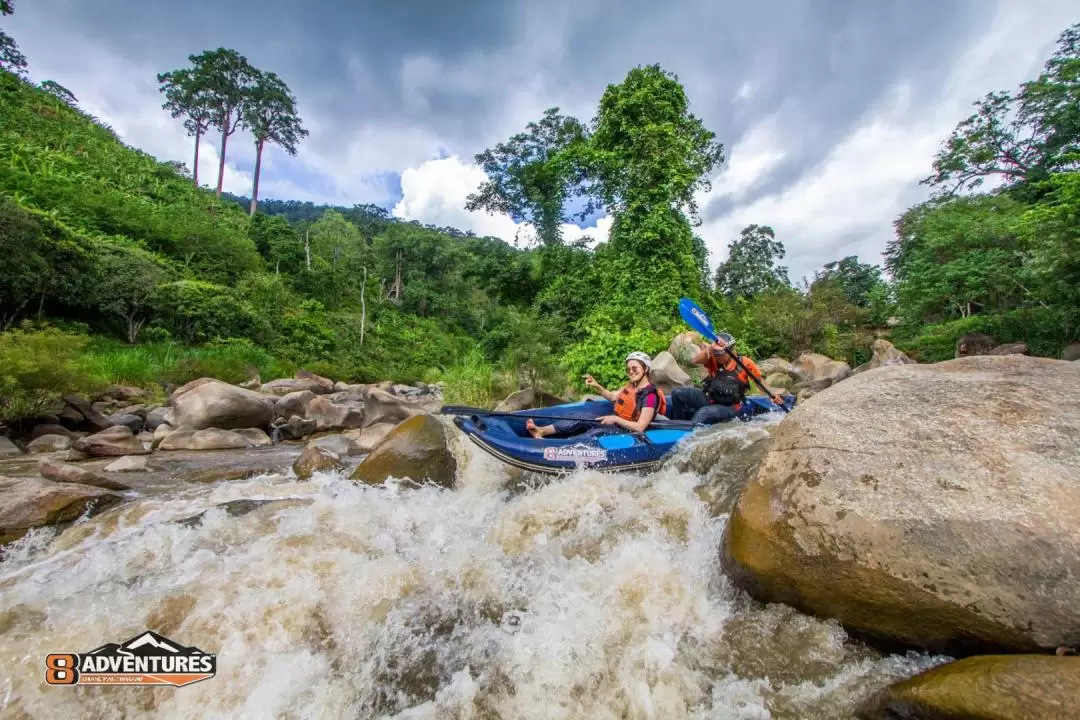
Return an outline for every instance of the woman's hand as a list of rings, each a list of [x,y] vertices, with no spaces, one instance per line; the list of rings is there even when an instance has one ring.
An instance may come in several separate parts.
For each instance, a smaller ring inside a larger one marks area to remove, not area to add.
[[[601,385],[595,380],[591,374],[584,375],[585,380],[585,384],[587,387],[591,387],[599,389],[601,388]]]
[[[606,415],[598,418],[599,422],[604,425],[619,424],[620,418],[616,415]]]

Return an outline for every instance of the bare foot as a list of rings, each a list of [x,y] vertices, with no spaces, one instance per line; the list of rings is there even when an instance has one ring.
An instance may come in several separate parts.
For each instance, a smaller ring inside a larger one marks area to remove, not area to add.
[[[541,427],[536,425],[530,417],[526,422],[525,426],[530,435],[535,439],[541,439],[550,433],[544,431],[549,430],[550,426]]]

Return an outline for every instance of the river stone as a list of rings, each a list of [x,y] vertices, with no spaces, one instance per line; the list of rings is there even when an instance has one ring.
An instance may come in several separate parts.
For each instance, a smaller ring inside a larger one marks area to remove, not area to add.
[[[301,391],[291,392],[281,397],[275,406],[275,417],[287,418],[294,415],[304,416],[309,402],[317,396],[311,390],[303,390]]]
[[[50,453],[63,451],[69,449],[72,445],[72,440],[68,436],[56,434],[46,434],[38,437],[27,444],[26,449],[28,453]]]
[[[77,484],[122,491],[131,489],[128,485],[78,466],[50,459],[42,458],[39,462],[39,471],[44,478],[56,482]],[[145,460],[145,456],[140,456],[140,459]]]
[[[0,476],[0,544],[5,544],[18,539],[31,529],[74,520],[89,510],[91,516],[122,501],[122,495],[101,488],[67,483],[57,483],[39,478],[27,477],[12,478]]]
[[[247,437],[245,433],[214,428],[200,430],[178,429],[168,434],[158,446],[160,450],[197,450],[204,451],[209,450],[242,449],[270,443],[270,439],[263,434],[266,443],[255,437]]]
[[[161,406],[153,408],[147,412],[144,424],[144,429],[152,432],[165,421],[165,417],[169,411],[168,407]]]
[[[22,454],[22,450],[7,437],[0,435],[0,456],[16,456]]]
[[[76,432],[58,424],[37,424],[32,430],[30,436],[32,440],[47,435],[57,435],[66,437],[73,441],[80,437],[84,437],[90,433],[82,432]]]
[[[363,428],[374,424],[387,422],[397,424],[413,416],[435,412],[440,408],[442,403],[438,399],[429,396],[416,400],[410,400],[396,396],[385,390],[377,388],[371,388],[366,395],[363,423]]]
[[[988,353],[991,355],[1003,355],[1016,354],[1031,355],[1030,348],[1026,342],[1021,341],[1019,342],[1009,343],[996,346]]]
[[[845,362],[832,359],[824,355],[813,353],[803,353],[793,362],[791,374],[812,387],[816,390],[820,390],[839,382],[852,374],[850,366]]]
[[[872,359],[854,369],[851,373],[855,374],[882,367],[900,364],[914,364],[913,360],[886,340],[879,338],[872,342]]]
[[[345,467],[338,454],[323,446],[308,444],[292,466],[297,478],[303,480],[310,479],[315,473],[334,470],[339,470]]]
[[[111,420],[109,420],[97,410],[85,399],[77,395],[68,395],[63,397],[64,401],[81,415],[84,421],[84,424],[95,430],[104,430],[112,426]]]
[[[364,404],[348,403],[336,404],[327,396],[317,396],[307,404],[306,413],[307,418],[315,420],[317,433],[332,430],[354,429],[362,427],[364,419]]]
[[[452,489],[455,482],[457,467],[456,459],[449,445],[449,437],[445,425],[432,415],[416,415],[406,420],[390,431],[380,444],[356,467],[351,479],[370,484],[379,484],[392,476],[399,479],[408,479],[415,483],[430,481],[444,488]]]
[[[150,452],[135,436],[129,427],[122,425],[116,425],[98,433],[80,438],[73,443],[73,448],[92,456],[98,457],[146,454]]]
[[[358,453],[352,440],[344,435],[328,435],[313,439],[307,443],[306,448],[320,447],[329,451],[340,457],[344,457]]]
[[[1068,361],[1075,361],[1080,360],[1080,341],[1075,341],[1071,343],[1063,350],[1062,359]]]
[[[566,401],[554,395],[543,391],[537,392],[530,388],[526,388],[512,393],[494,407],[494,411],[501,412],[515,412],[519,410],[554,406],[562,404]]]
[[[723,537],[723,563],[733,580],[761,601],[786,603],[821,618],[837,618],[848,630],[887,645],[915,647],[956,656],[980,652],[1028,652],[1080,644],[1080,582],[1080,523],[1080,366],[1059,360],[1014,355],[968,357],[930,365],[895,365],[860,374],[801,404],[776,427],[771,447],[739,498]]]
[[[104,467],[105,472],[123,472],[146,471],[148,466],[148,457],[144,455],[142,456],[124,456]]]
[[[938,666],[896,683],[870,697],[858,707],[857,716],[862,720],[932,719],[943,718],[963,720],[1069,720],[1080,717],[1080,657],[1060,657],[1048,655],[995,655],[972,657]]]
[[[671,392],[677,387],[692,385],[693,381],[689,374],[679,365],[675,357],[665,350],[652,359],[651,375],[654,382],[666,395],[670,396]]]
[[[350,440],[354,449],[352,454],[360,454],[369,453],[382,442],[386,435],[397,426],[393,423],[377,423],[360,430],[353,430],[347,431],[342,435]]]
[[[201,378],[181,386],[171,396],[173,412],[167,422],[177,428],[199,430],[208,428],[233,429],[237,428],[268,427],[274,416],[274,400],[267,396],[210,378]]]
[[[136,414],[126,413],[118,413],[109,417],[113,425],[122,425],[130,428],[134,434],[138,434],[142,430],[144,423],[143,419]]]
[[[797,377],[798,373],[794,366],[786,360],[779,357],[773,356],[756,363],[764,376],[768,376],[775,373],[782,373],[793,377]]]

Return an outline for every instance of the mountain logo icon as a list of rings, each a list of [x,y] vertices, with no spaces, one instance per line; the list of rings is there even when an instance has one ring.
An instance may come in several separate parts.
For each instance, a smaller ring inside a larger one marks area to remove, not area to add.
[[[51,685],[167,685],[181,687],[216,676],[216,655],[192,646],[187,646],[150,630],[147,630],[120,643],[107,643],[89,651],[53,653],[46,656],[46,682]]]

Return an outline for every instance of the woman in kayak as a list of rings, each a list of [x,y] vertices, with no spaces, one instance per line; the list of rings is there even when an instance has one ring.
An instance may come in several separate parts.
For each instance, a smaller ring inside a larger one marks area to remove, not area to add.
[[[663,392],[653,384],[651,376],[651,359],[646,353],[634,351],[626,357],[626,369],[629,382],[618,391],[607,390],[590,375],[585,375],[585,384],[595,389],[606,399],[614,403],[614,414],[601,416],[595,421],[605,425],[615,425],[633,432],[643,432],[658,415],[666,415],[667,404]],[[573,421],[557,421],[551,425],[539,426],[530,417],[526,423],[526,429],[534,438],[555,437],[566,437],[581,433],[593,426],[595,422]]]

